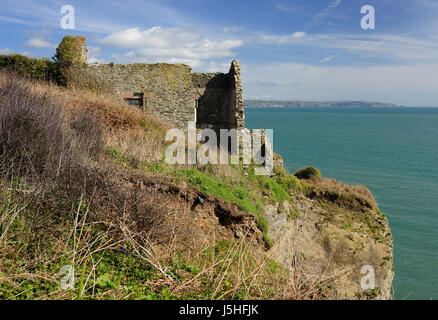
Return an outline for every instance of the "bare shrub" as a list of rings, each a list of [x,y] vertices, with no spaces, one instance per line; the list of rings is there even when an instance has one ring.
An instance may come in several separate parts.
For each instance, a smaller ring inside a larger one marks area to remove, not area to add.
[[[103,147],[102,131],[97,122],[92,120],[91,115],[79,115],[70,129],[62,117],[62,103],[53,96],[50,91],[36,92],[32,88],[32,82],[17,77],[12,74],[3,75],[5,80],[0,88],[0,158],[3,171],[23,176],[37,178],[47,178],[54,179],[76,167],[88,157],[97,155]]]
[[[78,141],[78,145],[86,152],[91,156],[96,159],[102,154],[103,150],[104,140],[103,136],[104,136],[102,127],[94,115],[88,112],[81,112],[71,124],[72,129],[74,129]]]
[[[48,96],[41,96],[30,93],[25,82],[20,81],[15,76],[9,75],[7,83],[0,88],[0,153],[2,160],[2,165],[8,164],[14,166],[15,170],[22,174],[40,175],[55,170],[59,162],[67,160],[66,154],[67,152],[66,147],[69,142],[64,140],[68,138],[63,134],[62,121],[60,111],[54,104]],[[55,157],[59,157],[61,161],[52,161]]]

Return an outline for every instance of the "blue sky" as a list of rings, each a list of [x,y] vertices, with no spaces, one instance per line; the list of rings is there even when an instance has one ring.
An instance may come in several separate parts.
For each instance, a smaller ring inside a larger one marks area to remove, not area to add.
[[[226,72],[233,58],[241,61],[245,98],[317,100],[370,100],[417,106],[438,106],[438,0],[238,0],[230,1],[190,0],[141,1],[137,0],[114,1],[50,0],[45,1],[23,0],[0,0],[0,54],[19,53],[37,57],[52,57],[58,42],[67,34],[82,35],[87,38],[90,63],[179,62],[191,65],[194,71]],[[362,16],[360,10],[363,5],[373,5],[376,13],[376,30],[362,30],[360,23]],[[66,4],[75,8],[75,30],[64,30],[60,27],[61,9]]]

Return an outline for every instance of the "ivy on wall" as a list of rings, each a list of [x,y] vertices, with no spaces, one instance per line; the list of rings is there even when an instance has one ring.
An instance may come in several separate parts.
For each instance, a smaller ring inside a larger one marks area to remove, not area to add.
[[[65,36],[56,50],[56,53],[52,60],[45,58],[40,59],[27,57],[19,54],[7,55],[0,55],[0,70],[6,70],[17,73],[23,76],[29,77],[33,79],[40,80],[52,81],[65,86],[69,74],[69,70],[72,65],[86,64],[85,38],[80,36]]]
[[[85,37],[76,36],[65,36],[56,50],[56,54],[53,58],[58,67],[59,73],[59,83],[65,85],[68,81],[67,77],[68,77],[69,70],[72,65],[78,65],[86,63],[86,59],[83,55],[84,53],[83,51],[85,47]]]
[[[4,69],[13,72],[15,72],[23,76],[27,76],[33,79],[40,80],[53,81],[58,82],[59,74],[58,67],[56,63],[48,59],[43,59],[29,58],[22,55],[15,54],[13,55],[0,55],[0,69]]]

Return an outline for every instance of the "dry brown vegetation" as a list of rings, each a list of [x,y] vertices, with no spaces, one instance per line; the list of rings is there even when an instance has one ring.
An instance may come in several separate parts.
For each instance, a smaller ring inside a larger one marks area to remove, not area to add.
[[[337,203],[342,206],[346,206],[350,209],[358,211],[365,209],[379,209],[376,201],[369,189],[364,186],[358,185],[347,185],[339,182],[333,179],[323,178],[317,178],[315,179],[309,179],[305,181],[309,187],[308,195],[312,198],[319,198]]]

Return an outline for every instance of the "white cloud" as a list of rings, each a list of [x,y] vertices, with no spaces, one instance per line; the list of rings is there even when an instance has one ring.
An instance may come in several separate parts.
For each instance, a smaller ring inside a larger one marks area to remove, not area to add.
[[[4,49],[0,49],[0,55],[6,55],[17,54],[22,55],[28,57],[32,57],[32,55],[28,52],[17,52],[8,48],[2,48]]]
[[[46,1],[36,0],[17,1],[15,0],[2,0],[2,13],[6,16],[0,16],[0,21],[10,22],[39,28],[43,27],[60,28],[60,21],[63,15],[60,12],[61,7],[65,4],[56,0],[50,0]],[[104,15],[107,11],[102,7],[103,5],[97,1],[89,1],[83,4],[72,4],[76,10],[76,31],[103,32],[101,33],[111,32],[120,26],[117,21]],[[104,7],[108,8],[111,6],[105,3]]]
[[[284,35],[273,35],[261,34],[258,39],[262,42],[266,43],[281,44],[290,44],[295,42],[300,39],[302,39],[307,36],[305,32],[293,32],[295,33]]]
[[[22,19],[14,18],[6,16],[0,16],[0,21],[4,21],[5,22],[18,24],[27,25],[31,25],[31,23],[29,23],[29,21]]]
[[[216,58],[220,58],[234,56],[232,50],[243,45],[242,41],[238,40],[223,40],[213,41],[196,32],[180,28],[168,28],[154,27],[143,31],[138,28],[127,29],[119,32],[116,32],[100,40],[99,44],[105,46],[116,48],[131,49],[128,53],[118,57],[118,61],[126,63],[135,62],[154,62],[185,63],[195,67],[201,66],[203,60]]]
[[[0,49],[0,54],[3,55],[9,55],[14,53],[14,51],[10,49],[6,48],[2,49]]]
[[[89,64],[98,63],[106,63],[106,61],[102,58],[99,57],[101,52],[101,47],[87,46],[87,51],[88,49],[87,56],[87,61]]]
[[[214,72],[212,73],[219,72],[226,73],[229,71],[231,64],[229,61],[227,62],[218,63],[214,61],[210,62],[205,66],[205,71],[208,72]]]
[[[245,96],[248,98],[260,96],[260,91],[270,95],[274,98],[284,97],[288,99],[319,100],[362,100],[394,103],[403,105],[422,106],[438,106],[438,94],[436,90],[436,83],[438,83],[438,65],[425,64],[411,65],[394,65],[367,67],[351,66],[314,66],[306,64],[286,63],[272,63],[264,65],[244,65],[242,73]],[[268,87],[264,82],[271,83]]]
[[[242,26],[229,26],[231,27],[226,27],[222,28],[222,32],[229,33],[242,31],[245,28]]]
[[[31,38],[24,44],[28,47],[35,48],[41,48],[56,49],[57,46],[46,41],[40,38]]]
[[[338,53],[360,55],[367,58],[386,58],[392,61],[413,61],[417,63],[424,61],[438,61],[438,38],[429,37],[423,39],[400,35],[380,34],[367,35],[361,34],[310,34],[302,32],[294,32],[296,33],[283,35],[269,34],[261,34],[251,39],[252,42],[264,44],[283,45],[290,45],[317,48],[318,50],[329,49],[335,49],[340,51]]]
[[[422,39],[405,36],[400,36],[385,34],[378,35],[363,36],[347,35],[334,35],[318,36],[314,44],[318,46],[329,48],[346,49],[350,52],[369,56],[372,55],[382,58],[389,58],[393,61],[398,60],[411,60],[417,63],[421,61],[438,61],[438,41],[433,39]]]
[[[307,25],[309,27],[315,24],[320,22],[322,19],[328,15],[342,3],[342,0],[334,0],[322,11],[315,15],[312,19]]]
[[[332,60],[337,56],[335,55],[331,55],[333,56],[329,56],[320,60],[320,62],[324,63],[328,62]]]
[[[131,49],[147,48],[151,47],[156,48],[165,48],[170,46],[172,41],[183,42],[187,43],[188,46],[199,38],[199,34],[177,28],[170,28],[166,29],[159,27],[155,27],[142,31],[137,27],[113,33],[98,42],[102,45],[118,48]]]

